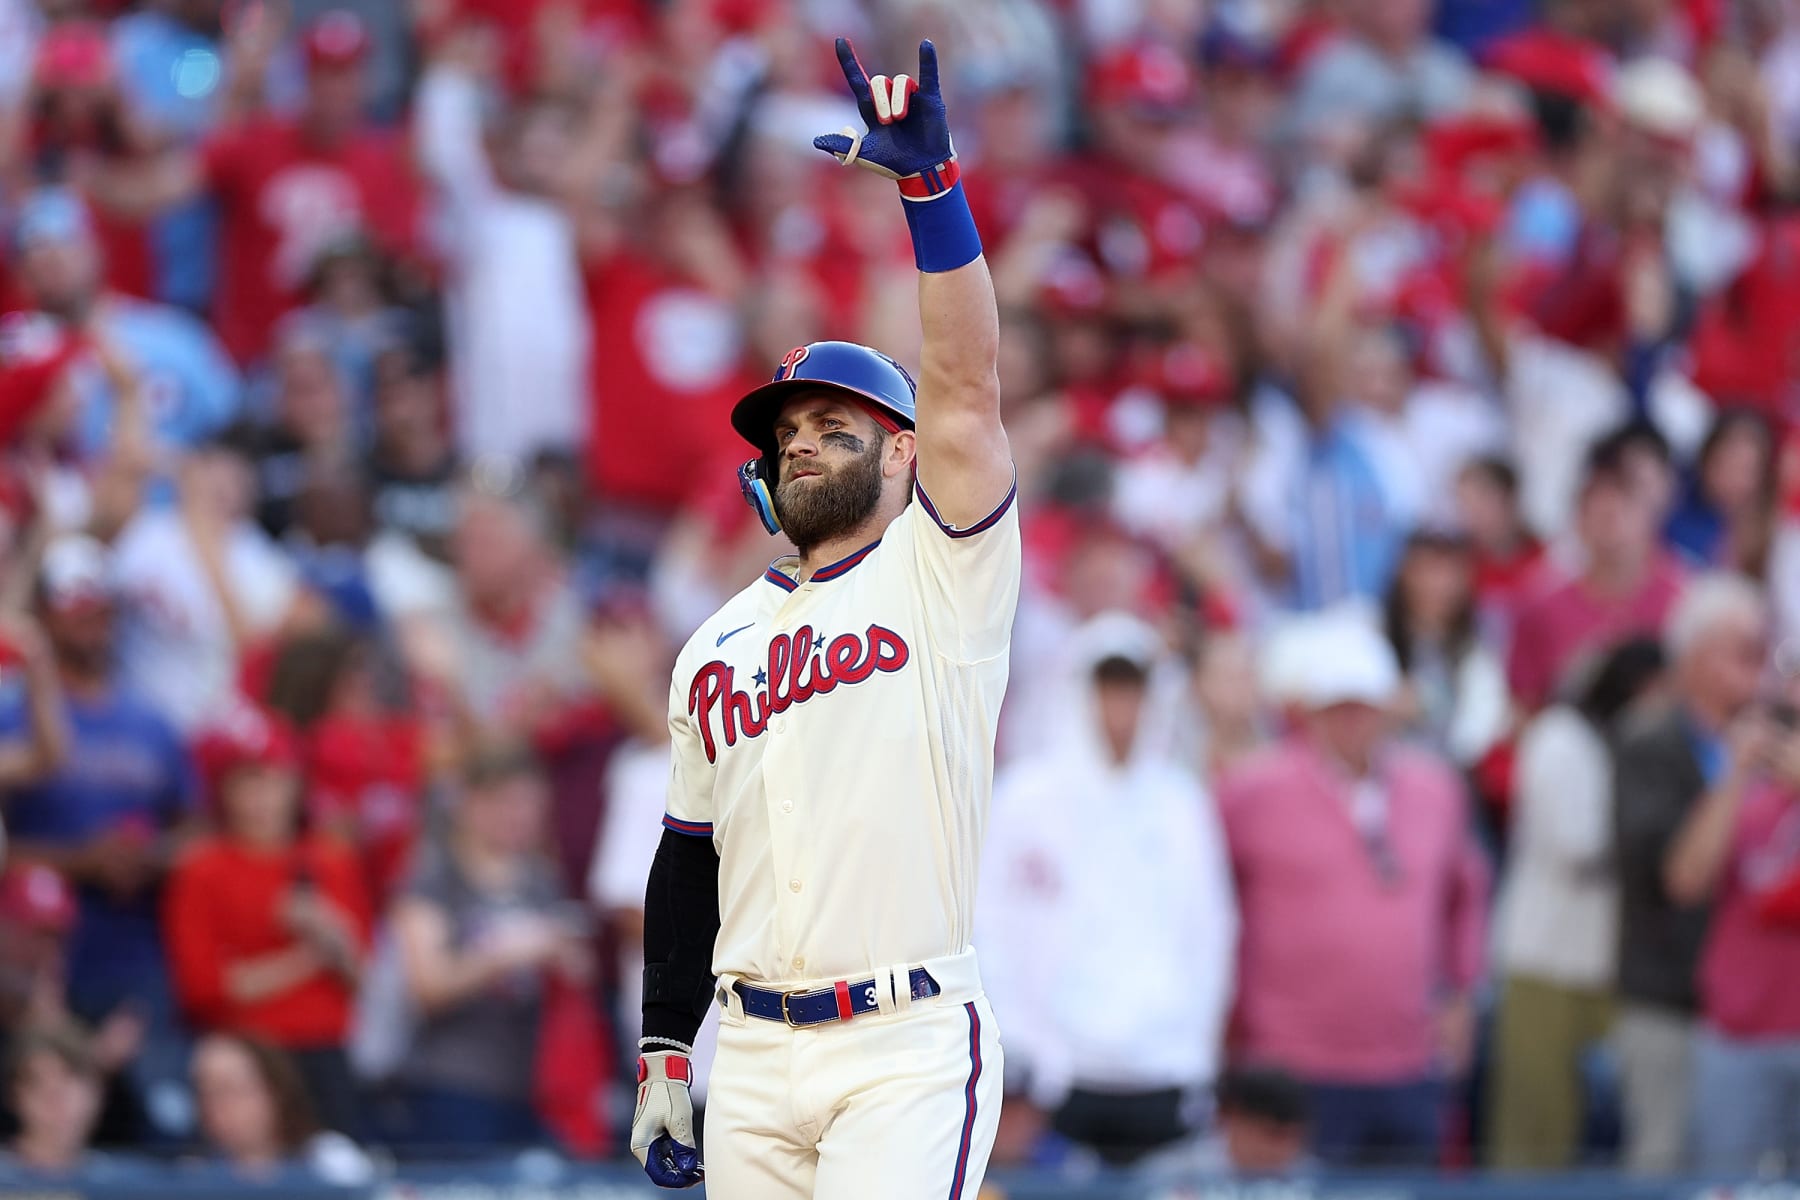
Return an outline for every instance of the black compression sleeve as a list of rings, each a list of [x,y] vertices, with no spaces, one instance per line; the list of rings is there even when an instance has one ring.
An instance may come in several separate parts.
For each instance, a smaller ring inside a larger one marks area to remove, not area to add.
[[[719,860],[709,837],[686,836],[665,829],[650,871],[645,903],[643,1017],[643,1036],[672,1039],[691,1045],[711,1000],[714,981],[710,965],[720,924],[718,893]]]

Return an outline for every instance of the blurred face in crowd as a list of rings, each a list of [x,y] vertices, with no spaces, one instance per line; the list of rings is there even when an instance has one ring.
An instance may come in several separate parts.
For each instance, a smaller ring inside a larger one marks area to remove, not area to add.
[[[1227,1110],[1219,1113],[1219,1126],[1234,1173],[1249,1176],[1277,1176],[1289,1172],[1301,1161],[1307,1150],[1307,1127],[1303,1124],[1285,1123],[1246,1113]]]
[[[354,132],[362,125],[365,96],[363,61],[358,60],[347,63],[315,65],[309,74],[306,117],[309,125],[316,134],[331,138],[341,138]]]
[[[1412,388],[1412,375],[1403,346],[1397,335],[1384,327],[1365,330],[1355,341],[1348,372],[1351,399],[1378,413],[1398,416],[1403,411]]]
[[[520,856],[535,852],[543,843],[549,799],[547,786],[541,777],[531,773],[522,772],[466,789],[457,810],[457,822],[469,841],[493,854]]]
[[[1122,764],[1128,760],[1137,735],[1147,690],[1147,676],[1139,664],[1123,658],[1112,658],[1102,662],[1094,673],[1094,693],[1099,731],[1113,762]]]
[[[230,772],[223,784],[225,817],[233,836],[243,842],[262,847],[282,846],[291,841],[296,831],[299,779],[292,769],[283,765],[255,763],[241,766]]]
[[[192,1073],[202,1133],[225,1157],[235,1162],[271,1162],[281,1156],[278,1113],[275,1096],[264,1080],[250,1051],[233,1039],[213,1035],[202,1041],[193,1056]]]
[[[296,339],[280,351],[277,368],[280,391],[278,405],[283,425],[310,448],[338,445],[347,434],[348,406],[336,366],[323,345],[307,339]]]
[[[112,661],[113,607],[110,598],[104,595],[93,595],[45,605],[43,619],[45,632],[58,660],[64,667],[81,675],[96,677],[109,673]]]
[[[458,575],[467,595],[477,606],[502,603],[506,598],[528,593],[538,579],[546,547],[522,508],[501,498],[472,492],[465,495],[452,541],[452,552]]]
[[[1346,15],[1358,32],[1388,53],[1398,53],[1411,48],[1422,38],[1430,17],[1431,6],[1428,0],[1349,0]]]
[[[179,486],[184,506],[205,512],[218,519],[230,521],[242,518],[248,513],[255,493],[255,478],[249,463],[243,456],[223,447],[207,446],[190,453],[180,468]]]
[[[68,320],[79,319],[97,294],[101,277],[99,252],[93,240],[85,236],[40,239],[24,249],[19,258],[19,270],[26,287],[40,308]]]
[[[439,467],[445,446],[442,434],[441,401],[436,382],[429,373],[416,367],[408,351],[395,349],[378,356],[375,369],[374,418],[376,440],[386,466],[410,465],[419,471]]]
[[[1723,426],[1710,446],[1700,468],[1700,488],[1707,501],[1722,513],[1733,516],[1750,512],[1769,494],[1771,482],[1771,443],[1767,428],[1754,419],[1742,419]]]
[[[1470,602],[1473,586],[1473,563],[1461,542],[1418,542],[1408,549],[1401,566],[1400,583],[1405,599],[1405,608],[1415,631],[1441,634],[1447,631]]]
[[[61,1054],[46,1048],[29,1054],[20,1065],[13,1085],[13,1098],[23,1137],[34,1143],[38,1153],[73,1160],[85,1146],[98,1119],[102,1096],[99,1078],[91,1069],[70,1062]]]
[[[1050,156],[1054,103],[1042,90],[1025,81],[995,90],[978,108],[977,125],[984,160],[998,170],[1021,170],[1038,166]]]
[[[1645,561],[1653,548],[1656,534],[1656,516],[1650,504],[1628,479],[1616,473],[1606,472],[1591,478],[1581,497],[1577,514],[1578,533],[1593,565],[1602,569],[1631,568]]]
[[[1147,549],[1126,537],[1103,532],[1078,545],[1066,561],[1062,592],[1077,617],[1084,619],[1112,610],[1135,612],[1139,610],[1155,569],[1153,557]]]
[[[498,164],[500,173],[510,188],[530,194],[547,195],[554,191],[571,146],[571,122],[568,112],[555,104],[538,102],[525,105],[514,114],[500,143]]]
[[[752,363],[779,362],[793,346],[818,341],[824,334],[824,297],[812,276],[805,271],[776,269],[753,292],[755,299],[744,311],[747,356]]]
[[[1687,702],[1715,717],[1728,719],[1752,703],[1759,695],[1768,656],[1768,633],[1764,621],[1752,612],[1726,612],[1694,641],[1676,667],[1678,684]]]
[[[1507,547],[1519,534],[1519,521],[1516,509],[1516,498],[1512,490],[1492,472],[1476,464],[1465,468],[1458,476],[1455,486],[1457,514],[1476,545],[1499,549]]]
[[[1260,699],[1254,646],[1250,639],[1238,634],[1215,632],[1208,634],[1202,644],[1194,678],[1195,695],[1210,728],[1244,729],[1256,723]]]
[[[1347,702],[1309,711],[1305,718],[1307,727],[1313,738],[1336,758],[1360,773],[1368,770],[1388,730],[1388,716],[1382,709],[1370,704],[1359,702]]]
[[[861,405],[827,388],[787,402],[775,419],[774,432],[779,454],[779,481],[774,491],[774,503],[785,533],[803,553],[818,544],[852,533],[875,513],[887,489],[905,486],[910,482],[912,439],[910,431],[887,435]]]

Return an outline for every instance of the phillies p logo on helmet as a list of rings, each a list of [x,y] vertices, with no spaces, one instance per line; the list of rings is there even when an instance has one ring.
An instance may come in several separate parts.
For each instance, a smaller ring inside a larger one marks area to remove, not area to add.
[[[805,344],[790,350],[783,358],[774,377],[775,380],[783,380],[791,377],[794,368],[808,357],[811,348]]]

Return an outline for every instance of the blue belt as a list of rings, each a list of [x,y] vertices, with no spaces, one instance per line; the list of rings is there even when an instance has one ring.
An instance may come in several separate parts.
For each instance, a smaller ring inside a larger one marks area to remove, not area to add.
[[[791,1027],[803,1027],[848,1020],[856,1016],[877,1011],[880,983],[869,979],[858,981],[841,981],[831,986],[805,992],[783,992],[738,982],[734,985],[746,1015],[786,1024]],[[937,982],[922,968],[913,968],[909,973],[910,997],[915,1000],[938,996],[941,990]]]

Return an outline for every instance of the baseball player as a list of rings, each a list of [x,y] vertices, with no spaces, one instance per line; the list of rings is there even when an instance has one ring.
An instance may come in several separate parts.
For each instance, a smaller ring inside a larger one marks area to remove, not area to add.
[[[631,1146],[657,1185],[686,1188],[706,1178],[713,1196],[742,1200],[813,1196],[867,1200],[974,1197],[996,1132],[1001,1086],[1000,1046],[970,945],[977,868],[990,796],[994,741],[1022,567],[1013,470],[998,407],[996,301],[951,144],[934,45],[921,42],[918,78],[868,76],[845,39],[836,52],[867,128],[815,138],[817,148],[897,180],[915,251],[924,339],[918,386],[891,358],[863,346],[827,341],[793,349],[769,382],[737,402],[732,425],[758,452],[739,474],[745,494],[771,532],[784,531],[797,547],[701,626],[677,659],[670,695],[673,766],[665,825],[647,888],[642,1053]],[[720,1029],[706,1115],[705,1169],[692,1128],[690,1043],[708,1005],[720,1005]]]

